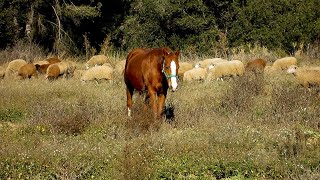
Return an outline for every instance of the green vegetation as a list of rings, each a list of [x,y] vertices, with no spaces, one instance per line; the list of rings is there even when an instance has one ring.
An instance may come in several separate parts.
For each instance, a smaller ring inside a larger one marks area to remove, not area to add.
[[[58,54],[81,55],[91,53],[104,53],[108,51],[127,51],[137,47],[149,47],[168,46],[174,49],[179,49],[188,52],[216,55],[217,53],[228,57],[232,52],[232,48],[252,46],[257,45],[266,47],[271,50],[283,50],[289,54],[304,51],[315,50],[309,55],[318,56],[320,25],[320,2],[316,0],[303,1],[299,0],[232,0],[209,1],[187,0],[179,0],[175,1],[167,0],[156,1],[152,0],[110,0],[106,1],[100,0],[87,0],[73,1],[51,0],[47,1],[41,0],[17,0],[13,1],[3,0],[0,4],[0,8],[4,10],[0,12],[0,48],[6,48],[14,45],[21,40],[37,44],[48,52]]]

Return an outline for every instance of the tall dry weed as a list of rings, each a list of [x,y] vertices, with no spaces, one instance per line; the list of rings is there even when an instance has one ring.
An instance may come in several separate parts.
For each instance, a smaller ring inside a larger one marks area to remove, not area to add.
[[[46,53],[39,45],[32,43],[31,44],[27,42],[22,41],[18,41],[13,47],[8,47],[7,49],[0,51],[0,64],[5,64],[3,63],[9,62],[16,59],[23,59],[27,61],[28,62],[32,62],[35,60],[42,60],[43,57],[45,57],[45,53]]]

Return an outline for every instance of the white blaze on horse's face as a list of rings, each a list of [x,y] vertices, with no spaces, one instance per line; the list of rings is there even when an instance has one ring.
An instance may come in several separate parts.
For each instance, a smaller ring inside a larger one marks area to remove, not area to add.
[[[177,79],[176,75],[177,71],[177,66],[175,62],[176,61],[171,61],[170,65],[171,71],[171,75],[173,75],[175,76],[171,76],[171,86],[173,91],[174,91],[176,90],[178,85],[177,83]]]

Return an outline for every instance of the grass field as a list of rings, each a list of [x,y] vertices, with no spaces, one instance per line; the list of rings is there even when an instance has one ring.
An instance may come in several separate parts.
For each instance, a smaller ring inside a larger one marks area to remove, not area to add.
[[[61,79],[50,82],[38,79],[20,81],[0,80],[0,179],[226,179],[320,179],[320,102],[319,89],[308,90],[300,87],[292,76],[283,72],[267,74],[263,77],[245,76],[223,81],[181,83],[177,92],[169,92],[166,105],[174,111],[174,119],[170,119],[158,121],[153,119],[151,113],[142,113],[143,96],[134,95],[133,118],[126,117],[126,103],[125,86],[120,76],[112,82],[105,82],[98,84],[91,82],[83,84],[78,80],[70,79]]]

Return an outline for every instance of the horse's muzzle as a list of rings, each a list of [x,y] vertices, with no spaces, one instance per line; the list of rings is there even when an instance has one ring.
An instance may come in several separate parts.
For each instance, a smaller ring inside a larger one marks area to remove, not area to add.
[[[171,85],[171,89],[173,92],[177,90],[178,85],[177,81],[177,77],[171,77],[171,82],[170,87]]]

